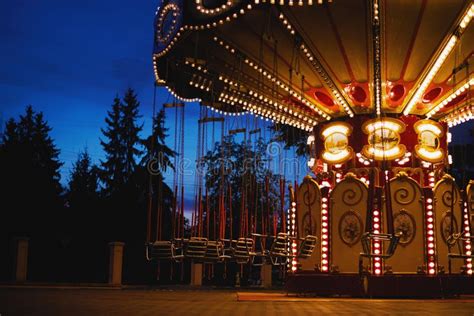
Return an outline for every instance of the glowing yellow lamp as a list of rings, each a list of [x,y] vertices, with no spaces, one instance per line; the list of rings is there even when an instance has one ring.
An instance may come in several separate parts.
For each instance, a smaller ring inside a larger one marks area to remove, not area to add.
[[[444,155],[443,150],[439,148],[440,138],[443,132],[442,126],[438,123],[434,121],[426,119],[427,120],[420,120],[414,124],[414,129],[418,136],[418,145],[415,146],[415,152],[418,157],[423,160],[429,162],[434,163],[442,161],[444,159]]]
[[[324,145],[325,149],[322,153],[322,158],[326,163],[333,164],[339,164],[344,162],[348,160],[352,157],[353,153],[353,149],[349,145],[349,140],[348,136],[352,133],[352,126],[347,123],[343,122],[335,122],[327,125],[323,128],[321,132],[321,136],[324,141]]]
[[[364,145],[362,151],[364,156],[377,160],[392,160],[404,156],[406,151],[406,147],[400,143],[400,135],[405,129],[405,125],[402,121],[392,118],[381,118],[367,121],[363,124],[362,128],[365,133],[368,134],[368,145]]]

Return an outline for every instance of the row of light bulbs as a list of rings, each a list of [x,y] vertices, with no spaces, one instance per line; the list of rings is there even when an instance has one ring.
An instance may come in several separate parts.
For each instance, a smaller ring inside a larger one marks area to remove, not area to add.
[[[264,102],[278,109],[288,113],[299,120],[294,122],[294,126],[306,130],[311,130],[314,125],[318,123],[310,117],[269,99],[253,91],[249,91],[249,95],[258,99],[262,102]],[[195,80],[196,76],[194,75],[192,80],[188,83],[192,86],[208,92],[213,82],[209,81],[209,85],[206,85],[206,79],[203,79],[199,76],[200,79],[196,82]],[[206,67],[190,62],[186,60],[184,63],[205,73],[209,73]],[[223,75],[219,75],[219,80],[229,85],[238,86],[238,84],[229,79]],[[229,100],[235,104],[235,100],[237,100],[237,103],[247,106],[246,101],[242,101],[241,99],[236,97],[230,96]],[[225,99],[221,93],[220,99]],[[304,121],[304,123],[300,123],[297,121]],[[266,109],[265,113],[269,111]],[[277,114],[273,116],[278,117]],[[257,110],[254,107],[253,110]]]
[[[267,109],[258,104],[255,100],[244,101],[239,97],[231,96],[224,94],[219,97],[219,101],[222,101],[234,105],[237,103],[252,114],[275,121],[280,123],[290,125],[302,129],[309,131],[310,127],[302,122],[298,120],[293,119],[280,112],[274,112]]]
[[[253,114],[259,115],[282,124],[288,125],[307,131],[312,131],[313,126],[306,123],[296,118],[289,118],[286,114],[279,111],[271,111],[254,100],[247,100],[244,96],[238,95],[240,96],[230,95],[223,92],[219,97],[219,101],[225,102],[231,105],[239,104],[243,109],[248,111]]]
[[[428,112],[426,116],[429,118],[436,114],[438,112],[454,99],[463,93],[467,90],[470,90],[470,86],[474,85],[474,78],[471,78],[471,79],[459,88],[445,99]]]
[[[218,109],[215,108],[210,106],[206,106],[206,108],[207,108],[218,114],[228,116],[240,116],[248,114],[248,112],[247,111],[243,112],[229,112]]]
[[[443,64],[448,56],[451,52],[474,15],[474,4],[469,7],[469,8],[463,17],[459,25],[457,30],[451,36],[440,53],[424,78],[416,91],[408,103],[403,112],[404,115],[408,115],[416,104],[420,101],[424,93]]]
[[[228,0],[220,6],[215,8],[209,9],[205,7],[202,0],[195,0],[196,8],[200,13],[207,15],[211,15],[218,14],[222,11],[226,10],[234,4],[234,2],[238,2],[235,0]]]
[[[293,116],[297,119],[304,121],[306,126],[306,124],[313,126],[319,123],[311,117],[307,115],[300,112],[296,111],[290,107],[286,106],[282,104],[272,100],[252,90],[248,90],[248,95],[254,98],[260,102],[270,106],[281,112],[282,110],[285,114],[287,113]],[[234,85],[235,83],[224,76],[220,74],[219,79],[225,83],[226,82],[229,84]],[[235,92],[240,93],[241,92]]]
[[[463,220],[465,236],[467,238],[464,243],[465,253],[470,256],[472,253],[472,243],[470,237],[469,213],[467,201],[465,201],[463,205]],[[473,269],[472,258],[467,258],[466,261],[467,274],[472,276],[473,272]]]
[[[183,102],[201,102],[201,99],[199,98],[185,98],[180,96],[172,89],[168,86],[165,86],[165,87],[172,96],[176,99]]]
[[[284,5],[286,4],[290,6],[296,5],[300,6],[304,6],[305,5],[305,1],[301,0],[254,0],[254,4],[266,3]],[[311,5],[315,4],[315,2],[318,4],[323,4],[324,0],[306,0],[306,5]],[[329,0],[326,2],[331,3],[332,1],[333,0]]]
[[[381,45],[380,41],[379,14],[380,13],[378,0],[374,0],[374,7],[373,11],[374,15],[374,26],[379,30],[374,36],[374,77],[375,102],[376,114],[381,116],[381,96],[382,92],[381,87],[382,86],[381,81]]]
[[[433,203],[433,198],[426,198],[425,209],[426,215],[426,219],[427,223],[426,224],[427,230],[426,239],[426,243],[428,247],[428,273],[432,275],[436,273],[435,246],[434,222]]]
[[[462,110],[456,112],[449,115],[446,119],[447,122],[449,127],[452,127],[466,122],[474,119],[474,107],[472,104],[469,108],[465,108]]]
[[[329,88],[330,91],[337,100],[339,104],[343,107],[345,111],[350,117],[354,117],[354,113],[342,95],[338,90],[328,74],[324,69],[321,64],[317,59],[305,45],[301,43],[300,48],[313,66],[316,70],[322,79]],[[295,35],[296,31],[284,14],[280,12],[279,19],[285,28],[289,31],[291,35]]]
[[[244,56],[244,62],[257,72],[261,74],[265,77],[272,82],[276,84],[285,91],[289,93],[299,101],[314,111],[315,111],[326,120],[330,120],[332,118],[324,112],[314,104],[305,98],[301,96],[301,93],[298,93],[290,87],[271,74],[271,72],[258,65],[256,61],[252,60],[241,52],[238,53]],[[229,44],[220,39],[216,36],[214,37],[214,41],[231,53],[234,54],[236,53],[236,49]]]

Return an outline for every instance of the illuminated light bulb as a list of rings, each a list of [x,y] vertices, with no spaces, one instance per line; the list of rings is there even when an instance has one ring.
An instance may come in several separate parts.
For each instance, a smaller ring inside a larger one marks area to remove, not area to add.
[[[381,274],[381,270],[379,269],[375,269],[375,274]]]
[[[435,269],[429,269],[429,274],[435,274]]]

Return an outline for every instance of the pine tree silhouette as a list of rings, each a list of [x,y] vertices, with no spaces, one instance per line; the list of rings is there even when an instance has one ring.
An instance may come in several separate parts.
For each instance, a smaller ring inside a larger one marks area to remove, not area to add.
[[[124,95],[122,109],[122,114],[120,123],[121,129],[121,136],[124,147],[124,168],[125,182],[129,182],[137,167],[136,159],[138,159],[144,152],[138,148],[141,142],[139,135],[143,127],[143,124],[138,124],[137,120],[142,117],[139,113],[139,106],[140,104],[137,99],[136,95],[133,90],[129,88]]]
[[[97,167],[92,164],[91,158],[86,148],[84,151],[79,153],[76,161],[73,166],[69,181],[69,188],[67,194],[67,199],[70,206],[74,207],[87,206],[98,198],[97,194],[98,186],[98,172]]]
[[[124,158],[125,152],[124,143],[122,139],[122,105],[120,99],[116,96],[113,102],[111,111],[107,111],[108,115],[105,120],[107,127],[100,130],[106,139],[105,141],[101,139],[100,143],[105,153],[105,161],[101,161],[100,178],[103,184],[105,195],[110,195],[123,187],[125,182],[124,169]]]
[[[0,149],[0,180],[4,189],[3,200],[4,205],[14,206],[14,209],[9,209],[7,218],[0,220],[2,223],[6,223],[6,230],[12,234],[46,234],[56,227],[58,223],[58,215],[63,208],[61,195],[62,189],[59,181],[60,177],[59,169],[63,165],[59,160],[59,151],[50,135],[51,129],[41,113],[35,113],[31,105],[26,107],[25,114],[20,116],[18,121],[12,118],[8,120]],[[8,213],[4,211],[3,216]]]
[[[170,223],[173,199],[173,191],[164,181],[164,174],[169,168],[174,169],[175,167],[172,162],[172,159],[177,153],[166,145],[166,139],[168,130],[165,126],[165,110],[160,110],[153,120],[153,133],[141,142],[146,149],[147,155],[143,157],[140,163],[144,172],[143,180],[148,179],[148,187],[144,190],[151,196],[152,212],[156,211],[158,207],[161,207],[163,214],[163,223]],[[166,239],[171,237],[171,232],[170,225],[162,225],[162,238]]]

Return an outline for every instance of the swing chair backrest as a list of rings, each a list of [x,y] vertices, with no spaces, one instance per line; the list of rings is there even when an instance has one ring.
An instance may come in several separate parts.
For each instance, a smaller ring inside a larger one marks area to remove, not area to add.
[[[150,258],[153,260],[176,260],[181,258],[182,257],[176,255],[175,250],[174,244],[170,241],[155,241],[154,243],[150,245]]]
[[[362,256],[369,257],[373,257],[390,258],[394,254],[397,247],[399,239],[400,239],[400,235],[380,234],[366,233],[361,237],[361,241],[363,250]],[[372,241],[379,241],[382,243],[389,242],[386,252],[382,253],[376,254],[371,251],[371,247]]]
[[[219,241],[208,241],[204,259],[205,262],[215,262],[221,260],[221,259],[223,255],[223,244]]]
[[[254,241],[250,238],[239,238],[236,242],[233,255],[235,260],[239,263],[247,263],[250,259],[251,255],[253,252]]]
[[[207,250],[207,245],[208,241],[207,238],[199,237],[191,237],[189,241],[186,249],[186,253],[185,254],[187,258],[194,259],[200,259],[204,258]]]
[[[299,250],[298,257],[303,259],[311,257],[312,254],[316,246],[317,242],[317,237],[312,235],[307,235],[303,240],[300,246]]]
[[[270,252],[270,256],[275,257],[288,257],[288,248],[289,238],[287,234],[283,233],[278,233],[271,246]]]

